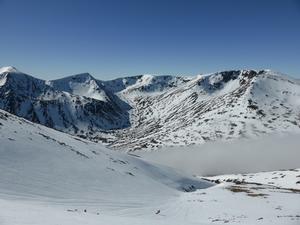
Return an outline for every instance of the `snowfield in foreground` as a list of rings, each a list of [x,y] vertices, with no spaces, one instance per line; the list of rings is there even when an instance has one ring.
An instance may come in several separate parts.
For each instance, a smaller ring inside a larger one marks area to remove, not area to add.
[[[200,189],[194,192],[182,192],[176,196],[174,196],[163,203],[158,204],[156,203],[142,206],[136,205],[120,204],[118,210],[110,210],[104,209],[108,202],[99,201],[92,203],[83,201],[70,203],[70,200],[62,200],[58,202],[51,199],[44,199],[38,198],[29,200],[14,196],[1,196],[0,202],[1,210],[0,224],[27,224],[36,225],[43,224],[47,225],[60,224],[70,225],[83,224],[122,224],[126,225],[153,224],[196,224],[200,225],[209,224],[277,224],[298,225],[300,221],[299,202],[300,199],[299,190],[289,189],[281,189],[274,187],[262,185],[243,183],[236,184],[232,183],[222,183],[213,187],[205,189]],[[153,192],[149,188],[149,198],[154,200],[163,197],[162,193]],[[299,169],[294,173],[300,174]]]
[[[0,220],[0,225],[51,225],[56,224],[69,225],[120,224],[124,225],[157,224],[199,224],[295,224],[300,224],[300,189],[296,183],[300,181],[300,169],[270,173],[260,173],[245,175],[214,177],[204,179],[182,175],[170,168],[146,162],[138,157],[111,151],[98,144],[77,138],[27,121],[12,115],[4,111],[0,111]],[[273,184],[267,183],[271,180],[276,180]]]

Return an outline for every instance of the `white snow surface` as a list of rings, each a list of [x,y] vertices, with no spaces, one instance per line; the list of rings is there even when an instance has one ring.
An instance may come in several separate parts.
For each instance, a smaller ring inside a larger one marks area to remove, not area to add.
[[[267,172],[254,173],[242,174],[230,174],[222,175],[207,177],[208,179],[225,181],[229,179],[236,179],[240,181],[243,181],[251,183],[258,183],[283,188],[287,188],[300,189],[300,176],[299,174],[300,170],[298,169],[290,169],[288,170],[282,170]]]
[[[276,188],[266,185],[244,184],[239,186],[226,182],[214,185],[199,178],[182,175],[170,168],[149,163],[135,156],[114,152],[98,144],[74,137],[25,120],[0,110],[0,224],[9,225],[51,225],[55,224],[72,225],[86,224],[91,225],[109,224],[113,225],[152,224],[194,225],[217,224],[281,224],[294,225],[299,224],[300,208],[299,204],[300,196],[297,190],[290,190],[288,185],[299,180],[300,169],[292,171],[298,175],[280,177],[282,183],[286,184],[285,189]],[[271,175],[263,173],[256,175],[262,179]],[[193,190],[193,192],[186,192],[182,190]]]
[[[202,188],[209,186],[207,182],[182,176],[174,172],[168,168],[157,167],[132,156],[111,151],[101,145],[74,137],[24,120],[0,110],[1,122],[0,128],[1,130],[0,136],[1,140],[0,155],[1,179],[0,189],[5,190],[12,194],[23,193],[24,197],[35,195],[42,196],[46,198],[52,197],[55,192],[55,197],[61,199],[68,198],[76,200],[74,193],[78,194],[79,201],[82,198],[92,201],[97,201],[96,195],[101,193],[101,200],[110,199],[112,194],[121,196],[125,193],[137,195],[147,193],[146,187],[150,187],[160,192],[174,194],[178,191],[182,191],[190,185],[192,185]],[[111,192],[107,193],[108,189],[114,186],[119,189],[117,193]],[[128,187],[131,187],[132,192],[128,193]],[[135,187],[131,186],[134,181]]]

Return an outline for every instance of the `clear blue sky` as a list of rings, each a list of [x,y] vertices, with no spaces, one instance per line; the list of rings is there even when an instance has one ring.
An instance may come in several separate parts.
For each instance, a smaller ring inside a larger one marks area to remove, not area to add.
[[[0,0],[0,66],[12,65],[23,71],[45,79],[51,79],[82,72],[89,72],[96,77],[102,79],[108,79],[120,76],[148,73],[161,74],[185,74],[190,75],[239,68],[252,68],[256,69],[267,68],[286,73],[293,76],[300,77],[300,0],[167,0],[45,0]]]

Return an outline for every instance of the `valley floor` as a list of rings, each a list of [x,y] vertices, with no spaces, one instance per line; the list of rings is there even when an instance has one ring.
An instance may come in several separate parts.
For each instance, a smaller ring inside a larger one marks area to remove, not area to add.
[[[27,224],[34,225],[72,225],[81,224],[92,225],[101,224],[112,225],[116,224],[120,225],[161,224],[170,224],[174,225],[191,224],[250,224],[280,224],[295,225],[300,224],[300,168],[295,170],[239,175],[225,175],[205,178],[217,183],[216,185],[208,188],[198,190],[194,192],[180,192],[165,199],[164,202],[158,200],[162,196],[151,195],[151,189],[148,196],[151,203],[137,205],[138,199],[131,199],[135,204],[125,204],[121,200],[119,205],[115,198],[112,202],[98,200],[94,202],[87,202],[68,199],[62,200],[25,196],[21,197],[10,194],[0,194],[0,225],[23,225]]]

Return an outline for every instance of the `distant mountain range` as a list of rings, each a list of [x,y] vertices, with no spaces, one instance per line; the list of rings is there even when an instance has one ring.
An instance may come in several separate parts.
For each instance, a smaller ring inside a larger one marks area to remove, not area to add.
[[[191,77],[141,75],[137,76],[120,78],[108,81],[101,81],[86,73],[49,81],[38,79],[19,71],[13,67],[1,67],[0,72],[0,108],[8,112],[36,123],[64,132],[107,144],[112,148],[130,151],[141,149],[152,149],[166,145],[168,146],[198,144],[214,140],[227,140],[242,137],[253,137],[276,132],[300,132],[300,81],[269,70],[235,70]]]

